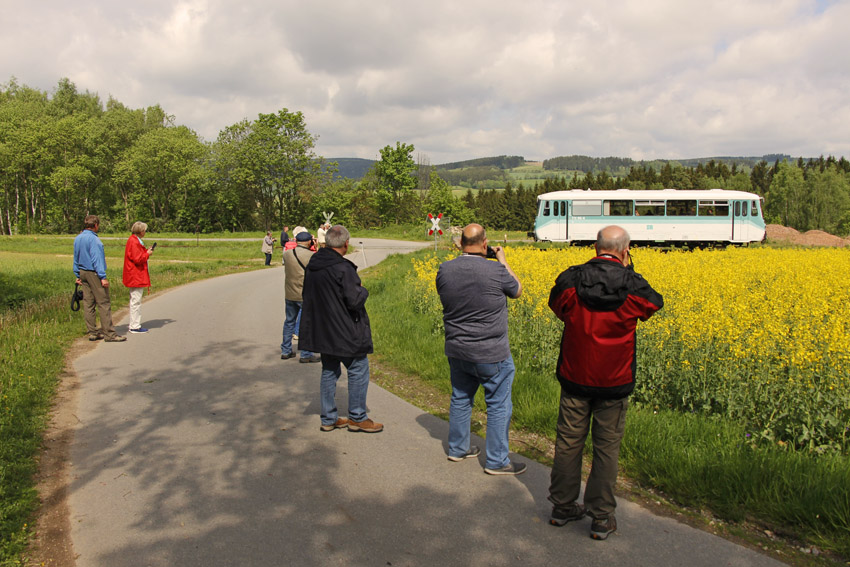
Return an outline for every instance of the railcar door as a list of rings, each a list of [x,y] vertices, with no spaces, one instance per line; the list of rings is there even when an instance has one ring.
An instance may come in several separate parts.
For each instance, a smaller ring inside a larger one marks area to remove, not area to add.
[[[749,241],[749,203],[744,201],[734,201],[733,207],[732,224],[732,242],[745,242]]]
[[[569,233],[568,229],[569,225],[569,213],[568,202],[564,201],[559,201],[555,203],[558,208],[558,238],[569,242]]]

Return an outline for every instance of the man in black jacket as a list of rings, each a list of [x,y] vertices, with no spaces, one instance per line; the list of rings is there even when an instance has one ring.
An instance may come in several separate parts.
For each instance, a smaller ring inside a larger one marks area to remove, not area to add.
[[[595,539],[605,539],[616,530],[614,486],[617,478],[619,450],[624,431],[628,397],[634,389],[636,368],[636,326],[638,320],[645,321],[663,306],[663,299],[633,268],[630,261],[628,232],[617,226],[608,226],[598,232],[596,247],[597,256],[586,263],[571,267],[559,275],[550,293],[549,307],[564,324],[560,355],[556,367],[556,375],[562,387],[549,499],[554,505],[550,523],[558,527],[589,514],[593,519],[590,535]],[[580,493],[582,453],[589,430],[592,436],[593,452],[592,466],[585,489],[583,505],[577,502]]]
[[[315,253],[306,268],[303,292],[302,320],[299,336],[299,347],[322,355],[321,393],[321,431],[332,431],[338,428],[374,433],[382,431],[384,425],[370,420],[366,410],[366,398],[370,375],[367,355],[373,352],[369,319],[365,309],[368,292],[361,284],[355,264],[343,257],[348,249],[350,235],[348,229],[336,224],[326,232],[326,246]],[[335,401],[336,384],[341,374],[341,365],[345,365],[348,373],[348,418],[339,417]]]

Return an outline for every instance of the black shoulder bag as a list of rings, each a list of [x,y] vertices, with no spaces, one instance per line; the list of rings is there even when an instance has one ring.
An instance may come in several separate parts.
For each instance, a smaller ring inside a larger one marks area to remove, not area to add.
[[[80,303],[83,299],[83,291],[79,288],[79,284],[75,284],[75,289],[72,295],[71,301],[71,305],[70,307],[72,311],[79,311],[80,307]]]

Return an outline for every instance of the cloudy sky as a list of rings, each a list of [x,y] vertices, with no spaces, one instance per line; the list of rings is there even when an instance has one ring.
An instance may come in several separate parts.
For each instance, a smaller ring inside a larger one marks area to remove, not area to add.
[[[575,154],[651,159],[786,153],[796,156],[850,155],[850,0],[523,0],[367,0],[161,0],[129,2],[110,0],[0,0],[0,85],[14,77],[18,83],[52,93],[61,77],[68,77],[78,89],[112,97],[135,109],[157,104],[209,141],[226,126],[285,108],[303,112],[309,131],[318,136],[315,153],[327,157],[375,158],[380,148],[398,141],[415,145],[415,154],[435,164],[495,155],[522,155],[528,160]]]

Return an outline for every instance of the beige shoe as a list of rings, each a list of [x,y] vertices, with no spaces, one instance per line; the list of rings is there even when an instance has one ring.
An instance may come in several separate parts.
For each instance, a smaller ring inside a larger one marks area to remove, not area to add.
[[[353,421],[349,421],[348,427],[349,431],[353,431],[355,432],[360,431],[368,433],[375,433],[383,430],[383,424],[375,422],[368,418],[359,422]]]
[[[103,342],[123,342],[127,340],[128,339],[124,336],[114,335],[116,336],[110,337],[106,337]]]

